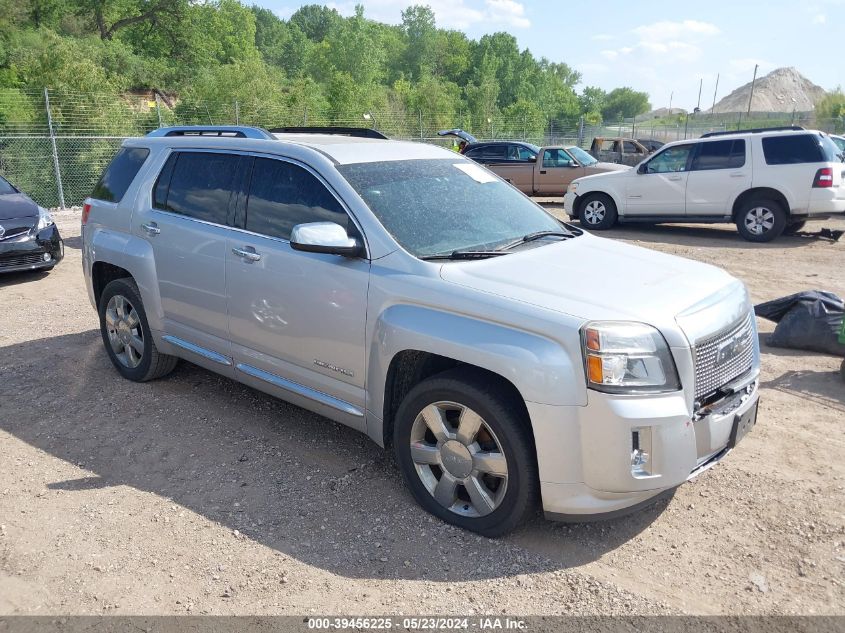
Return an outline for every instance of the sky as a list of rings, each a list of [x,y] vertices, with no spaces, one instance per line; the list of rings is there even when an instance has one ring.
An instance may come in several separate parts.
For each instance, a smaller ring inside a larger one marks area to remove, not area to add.
[[[367,18],[397,25],[401,20],[401,10],[412,4],[426,4],[434,10],[438,27],[462,30],[475,40],[485,34],[504,30],[516,37],[521,48],[529,48],[535,56],[566,63],[582,73],[582,86],[598,86],[607,90],[624,85],[649,93],[653,108],[673,106],[690,110],[698,104],[699,84],[703,78],[701,109],[711,107],[718,73],[719,77],[717,100],[752,79],[755,64],[759,64],[758,77],[782,66],[793,66],[813,82],[830,91],[845,82],[845,69],[841,61],[843,45],[842,17],[845,12],[845,0],[807,0],[803,2],[776,0],[709,0],[705,2],[671,2],[660,0],[603,0],[599,2],[552,0],[340,0],[325,3],[347,16],[353,14],[355,4],[363,4]],[[302,4],[316,3],[285,0],[250,0],[286,19]]]

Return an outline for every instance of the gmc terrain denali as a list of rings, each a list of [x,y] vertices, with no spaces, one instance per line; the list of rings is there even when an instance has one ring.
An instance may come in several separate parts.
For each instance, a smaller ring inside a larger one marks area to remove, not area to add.
[[[473,161],[432,145],[323,134],[274,135],[258,128],[166,128],[124,143],[83,210],[83,268],[91,301],[98,311],[105,349],[120,375],[141,382],[167,375],[179,357],[351,426],[393,451],[411,493],[425,509],[446,521],[492,537],[510,530],[540,502],[547,516],[572,521],[628,511],[685,482],[724,457],[756,422],[759,353],[754,315],[744,285],[718,268],[595,237],[557,221],[524,195]],[[590,274],[571,276],[575,264]]]

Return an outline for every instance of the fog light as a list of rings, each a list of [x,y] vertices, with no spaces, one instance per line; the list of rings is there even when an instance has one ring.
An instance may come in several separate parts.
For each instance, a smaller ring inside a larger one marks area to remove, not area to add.
[[[652,475],[651,452],[651,427],[643,428],[632,430],[631,472],[634,477],[647,477]]]
[[[43,261],[47,262],[51,260],[51,255],[48,253],[44,253],[42,257],[43,259]]]

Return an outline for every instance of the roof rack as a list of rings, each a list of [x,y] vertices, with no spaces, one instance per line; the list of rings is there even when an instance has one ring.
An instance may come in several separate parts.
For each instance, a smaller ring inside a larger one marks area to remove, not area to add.
[[[785,126],[765,128],[744,129],[744,130],[727,131],[711,132],[703,134],[700,138],[707,138],[711,137],[747,133],[758,133],[780,131],[802,131],[806,129],[801,126],[792,125],[790,126]]]
[[[352,137],[384,140],[388,140],[387,136],[371,128],[355,127],[313,126],[306,126],[302,127],[286,127],[272,128],[270,132],[276,134],[321,134],[340,135]]]
[[[210,125],[208,126],[176,126],[159,128],[146,135],[149,137],[189,137],[193,136],[216,137],[245,138],[269,140],[276,140],[271,133],[262,128],[249,126],[222,126]]]

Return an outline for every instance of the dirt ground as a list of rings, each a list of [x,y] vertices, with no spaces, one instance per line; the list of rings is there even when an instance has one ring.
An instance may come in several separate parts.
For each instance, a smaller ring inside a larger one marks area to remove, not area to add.
[[[162,381],[138,385],[118,378],[103,349],[81,275],[78,213],[57,215],[66,243],[66,260],[51,273],[0,277],[0,614],[484,614],[845,614],[845,434],[845,389],[834,357],[763,347],[762,403],[757,427],[724,462],[678,490],[673,498],[626,518],[601,523],[564,525],[535,518],[513,535],[495,542],[446,526],[419,510],[403,487],[392,459],[358,433],[186,363]],[[826,289],[845,297],[845,244],[806,238],[783,238],[767,246],[744,243],[730,227],[669,226],[616,229],[608,237],[722,266],[747,283],[755,303],[805,289]],[[845,230],[845,220],[821,224]],[[761,320],[762,339],[773,326]]]

